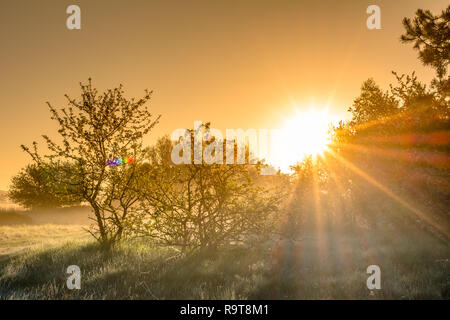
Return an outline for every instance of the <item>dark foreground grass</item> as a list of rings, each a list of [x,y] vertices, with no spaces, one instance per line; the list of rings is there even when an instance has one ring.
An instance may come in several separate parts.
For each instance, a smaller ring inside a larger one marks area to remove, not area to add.
[[[95,243],[88,241],[71,242],[53,249],[34,249],[13,257],[0,260],[0,298],[5,299],[450,299],[450,249],[448,245],[423,234],[404,237],[392,233],[381,236],[371,237],[361,234],[345,235],[311,236],[297,242],[285,241],[246,248],[238,247],[200,253],[189,256],[180,256],[176,250],[168,248],[157,248],[145,243],[132,242],[124,244],[110,252],[102,252]],[[366,286],[366,267],[372,264],[380,265],[382,290],[369,291]],[[66,288],[66,267],[77,264],[82,270],[81,290],[70,290]]]

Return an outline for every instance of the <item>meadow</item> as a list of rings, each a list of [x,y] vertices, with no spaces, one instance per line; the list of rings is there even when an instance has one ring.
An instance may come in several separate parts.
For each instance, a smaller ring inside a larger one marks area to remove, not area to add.
[[[318,233],[313,231],[296,240],[280,239],[263,243],[224,247],[219,250],[206,250],[183,256],[176,248],[155,246],[151,242],[142,240],[129,240],[109,251],[101,250],[99,246],[83,229],[86,225],[50,224],[40,220],[40,224],[0,225],[0,299],[450,299],[450,248],[442,241],[419,231],[404,231],[400,237],[397,230],[376,235],[355,231]],[[69,290],[66,286],[66,267],[74,264],[79,265],[82,274],[80,290]],[[366,286],[367,275],[366,267],[375,263],[381,267],[381,290],[368,290]]]

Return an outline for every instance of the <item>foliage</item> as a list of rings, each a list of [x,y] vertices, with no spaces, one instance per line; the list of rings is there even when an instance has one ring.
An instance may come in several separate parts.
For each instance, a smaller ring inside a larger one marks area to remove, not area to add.
[[[401,41],[405,43],[414,43],[414,47],[419,53],[419,58],[425,65],[429,65],[436,69],[437,75],[441,79],[446,75],[450,57],[450,4],[440,15],[436,16],[432,14],[429,10],[418,9],[413,20],[409,18],[403,18],[403,24],[406,32],[401,37]]]
[[[94,235],[103,245],[110,246],[122,238],[127,216],[139,196],[130,191],[136,177],[135,171],[143,152],[142,139],[156,124],[159,118],[154,119],[148,110],[147,105],[151,93],[147,91],[143,97],[138,100],[125,98],[123,86],[108,90],[102,94],[92,87],[90,78],[88,84],[84,85],[80,83],[82,97],[78,100],[70,98],[66,95],[69,107],[58,110],[48,103],[53,119],[57,121],[59,126],[58,130],[62,143],[58,144],[47,136],[43,136],[51,153],[46,157],[52,161],[62,159],[69,162],[74,166],[78,176],[76,196],[81,197],[92,206],[95,217],[96,226]],[[107,160],[117,156],[123,157],[130,156],[134,158],[135,162],[129,165],[118,167],[106,166]],[[24,150],[28,152],[39,166],[43,165],[42,157],[38,153],[36,143],[33,151],[23,146]]]
[[[144,191],[144,199],[142,203],[142,214],[134,225],[139,228],[139,232],[157,240],[161,244],[179,246],[184,251],[214,247],[229,243],[242,241],[250,235],[264,235],[270,231],[270,221],[276,213],[279,197],[272,190],[256,185],[254,179],[256,173],[249,165],[237,164],[205,164],[173,165],[170,159],[170,153],[172,149],[172,143],[167,137],[158,141],[157,145],[149,150],[148,156],[149,164],[145,166],[144,172],[141,176],[141,187]]]
[[[352,106],[347,110],[353,114],[352,124],[358,124],[376,120],[380,118],[385,117],[394,113],[398,110],[398,103],[395,98],[390,95],[386,92],[383,92],[373,79],[368,79],[362,84],[360,97],[356,98]]]
[[[72,165],[65,163],[41,163],[41,165],[33,164],[28,165],[12,178],[12,182],[8,194],[10,199],[26,208],[45,208],[67,206],[80,204],[83,200],[77,187],[77,183],[79,179]]]

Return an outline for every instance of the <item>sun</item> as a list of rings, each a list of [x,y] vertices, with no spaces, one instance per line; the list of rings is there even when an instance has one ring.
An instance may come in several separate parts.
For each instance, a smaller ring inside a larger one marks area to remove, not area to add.
[[[335,120],[329,113],[327,108],[321,109],[312,108],[307,111],[302,112],[297,110],[293,116],[285,120],[283,125],[274,138],[274,143],[271,143],[271,156],[268,162],[277,167],[283,172],[288,172],[290,167],[300,161],[306,156],[310,156],[316,157],[322,154],[327,148],[330,143],[330,135],[329,133],[330,125]]]

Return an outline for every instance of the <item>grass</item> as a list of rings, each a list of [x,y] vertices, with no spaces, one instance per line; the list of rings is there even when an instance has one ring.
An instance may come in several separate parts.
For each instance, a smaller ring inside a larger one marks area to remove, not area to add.
[[[30,233],[30,238],[43,244],[33,246],[18,254],[3,255],[0,259],[0,299],[7,299],[450,299],[450,246],[427,235],[406,233],[402,236],[394,232],[377,235],[332,233],[319,237],[313,233],[302,241],[280,241],[271,245],[264,244],[250,247],[232,247],[213,252],[203,252],[189,256],[181,256],[174,248],[157,248],[143,241],[125,243],[110,252],[102,252],[90,238],[78,237],[76,228],[66,230],[59,226],[47,226],[41,230],[12,230],[17,227],[1,227],[0,234],[10,240],[9,246],[23,246],[22,242],[13,240],[26,238],[26,232]],[[66,268],[73,264],[79,265],[82,273],[81,290],[70,290],[66,288]],[[381,290],[368,290],[366,286],[366,267],[375,263],[381,267]],[[49,245],[44,244],[48,234],[55,234]],[[57,236],[73,231],[69,238]]]
[[[21,224],[12,226],[13,225],[0,226],[0,259],[20,253],[28,249],[39,248],[49,248],[61,245],[66,239],[77,240],[89,239],[88,235],[85,231],[83,225],[54,225],[56,224],[31,225]]]
[[[0,259],[4,259],[9,256],[19,253],[27,249],[40,247],[45,248],[50,248],[59,245],[66,240],[89,239],[88,235],[84,230],[89,227],[89,208],[85,207],[70,207],[66,208],[46,209],[37,209],[31,210],[4,208],[0,208]]]

